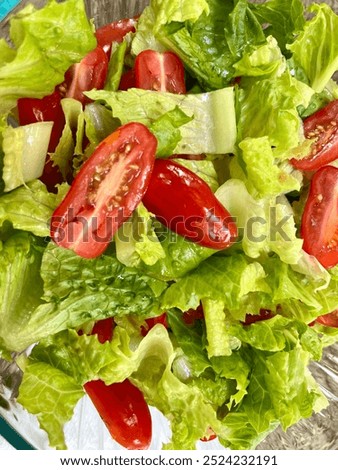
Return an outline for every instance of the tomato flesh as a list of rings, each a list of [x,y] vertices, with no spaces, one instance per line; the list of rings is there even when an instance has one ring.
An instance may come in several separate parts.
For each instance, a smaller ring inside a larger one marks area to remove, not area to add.
[[[121,127],[101,142],[89,159],[84,163],[72,184],[65,198],[54,212],[51,221],[51,237],[58,245],[72,250],[79,255],[86,258],[95,258],[104,252],[116,231],[124,221],[128,219],[141,200],[148,186],[154,163],[157,143],[156,139],[143,124],[135,123],[129,123]]]
[[[244,322],[242,322],[246,325],[249,325],[254,323],[272,318],[274,315],[274,314],[271,310],[267,309],[260,309],[260,311],[258,315],[247,314]]]
[[[331,166],[325,166],[316,172],[312,179],[308,198],[306,202],[301,224],[301,235],[304,240],[303,249],[311,255],[315,256],[322,265],[326,268],[333,268],[338,262],[338,168]]]
[[[183,63],[177,55],[169,51],[162,53],[151,50],[144,50],[135,58],[135,84],[137,88],[149,90],[168,92],[180,94],[186,93],[184,70]]]
[[[73,64],[68,70],[65,75],[65,81],[61,88],[63,90],[65,97],[75,99],[84,104],[90,102],[90,99],[85,96],[84,92],[93,89],[103,89],[107,77],[108,69],[108,57],[101,46],[98,46],[90,52],[82,59],[80,63]]]
[[[111,435],[119,444],[128,449],[138,450],[147,449],[150,445],[152,437],[152,423],[150,411],[141,391],[127,379],[122,382],[107,385],[101,380],[90,381],[85,384],[84,388],[108,429]],[[113,318],[108,318],[95,323],[91,334],[96,334],[101,343],[111,340],[114,326]]]
[[[237,236],[237,227],[229,213],[214,195],[209,186],[199,177],[194,173],[173,160],[156,159],[148,189],[143,198],[143,202],[147,209],[154,214],[161,223],[180,235],[203,246],[218,249],[228,248],[235,240]]]
[[[292,159],[291,162],[295,168],[305,171],[313,171],[318,169],[337,159],[338,157],[338,100],[336,100],[331,102],[325,107],[304,120],[304,133],[306,138],[315,140],[311,147],[310,155],[302,159]]]

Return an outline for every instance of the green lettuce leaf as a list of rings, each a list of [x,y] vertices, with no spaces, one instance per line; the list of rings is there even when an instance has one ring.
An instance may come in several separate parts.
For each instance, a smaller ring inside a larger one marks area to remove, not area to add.
[[[316,92],[320,92],[324,89],[335,72],[338,68],[338,40],[336,32],[338,27],[338,15],[333,12],[329,5],[322,3],[312,5],[308,10],[316,15],[306,23],[303,30],[298,36],[295,41],[288,45],[288,49],[292,52],[294,61],[301,67],[307,78],[311,86]]]
[[[71,173],[72,165],[72,161],[74,154],[82,154],[82,142],[84,131],[84,118],[82,104],[81,102],[71,98],[63,98],[61,104],[65,118],[65,125],[60,139],[55,151],[50,155],[53,165],[58,167],[64,178],[66,180]]]
[[[13,228],[30,232],[39,237],[47,237],[50,235],[49,220],[52,214],[63,198],[69,186],[65,184],[60,187],[57,194],[48,192],[45,185],[37,179],[25,185],[18,188],[0,197],[0,227],[9,222]]]
[[[21,326],[26,323],[35,309],[41,302],[41,297],[43,290],[43,283],[40,274],[40,269],[42,254],[38,240],[32,235],[27,232],[16,232],[7,240],[0,245],[0,288],[2,300],[0,310],[0,352],[7,343],[9,337],[14,343],[20,334]],[[7,349],[11,351],[12,347]]]
[[[134,267],[138,266],[142,263],[152,266],[159,260],[165,258],[165,252],[156,234],[153,224],[153,216],[141,203],[134,212],[133,216],[120,227],[115,236],[116,256],[120,262],[127,266]]]
[[[234,102],[234,89],[230,87],[208,93],[184,95],[138,89],[132,88],[127,91],[109,92],[102,90],[92,91],[85,93],[88,97],[94,100],[104,101],[112,110],[112,114],[124,124],[131,122],[141,122],[150,128],[157,119],[169,112],[173,112],[177,106],[184,114],[193,119],[180,127],[181,139],[173,153],[180,154],[198,154],[205,153],[218,154],[233,153],[236,139],[236,120]]]
[[[2,145],[4,154],[3,161],[3,171],[2,175],[5,185],[5,192],[10,191],[26,183],[38,178],[42,175],[45,163],[53,122],[38,122],[24,126],[20,126],[15,128],[8,126],[3,133],[3,140]]]
[[[258,258],[263,255],[267,255],[274,252],[278,255],[283,262],[290,264],[297,264],[303,255],[302,248],[303,241],[297,237],[297,230],[292,209],[286,198],[282,196],[275,197],[267,197],[263,199],[257,199],[253,198],[242,180],[234,179],[229,179],[216,191],[215,195],[227,209],[236,221],[239,232],[239,240],[244,253],[251,258]],[[269,187],[269,180],[267,180],[267,186]]]
[[[207,0],[197,0],[193,2],[186,0],[152,0],[149,6],[144,9],[139,19],[135,36],[132,42],[132,52],[135,56],[144,50],[149,49],[156,50],[161,52],[166,48],[158,41],[157,36],[158,32],[162,26],[173,22],[178,23],[183,23],[187,21],[194,23],[203,13],[209,14],[209,8]]]
[[[302,141],[302,123],[297,110],[298,105],[307,106],[314,91],[297,81],[287,70],[282,75],[266,79],[250,81],[239,92],[239,141],[248,137],[255,138],[268,136],[272,146],[276,147],[279,153],[285,153],[284,158],[291,158],[290,151],[298,146]]]
[[[10,38],[14,46],[15,54],[11,54],[13,59],[0,65],[0,113],[5,113],[15,106],[16,100],[21,97],[35,97],[40,98],[53,92],[55,86],[63,82],[65,73],[71,64],[78,62],[83,58],[86,53],[95,48],[96,42],[91,23],[87,19],[85,8],[82,0],[70,0],[62,3],[52,0],[43,8],[38,10],[29,4],[11,19]]]
[[[91,260],[78,256],[71,251],[59,247],[51,242],[44,251],[41,266],[40,274],[44,282],[43,303],[36,308],[19,330],[12,328],[10,336],[5,337],[5,343],[8,349],[15,351],[19,351],[27,347],[40,339],[68,328],[78,328],[86,322],[107,318],[113,314],[119,316],[131,314],[142,315],[154,315],[159,314],[159,295],[166,286],[163,282],[157,283],[146,276],[140,276],[139,272],[131,268],[127,268],[117,261],[113,253]]]
[[[303,28],[305,23],[304,12],[304,5],[302,0],[268,0],[259,4],[251,4],[251,8],[255,15],[264,27],[264,32],[267,36],[272,35],[277,41],[284,54],[287,53],[286,44],[293,42],[295,34],[299,33]]]

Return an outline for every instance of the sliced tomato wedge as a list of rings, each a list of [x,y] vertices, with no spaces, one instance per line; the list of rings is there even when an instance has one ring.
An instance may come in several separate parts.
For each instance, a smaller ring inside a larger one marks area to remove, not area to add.
[[[335,310],[334,312],[324,315],[320,316],[316,319],[316,323],[317,322],[324,325],[325,326],[331,327],[338,328],[338,310]]]
[[[68,70],[65,75],[65,80],[63,84],[60,88],[64,94],[65,97],[73,98],[84,104],[90,102],[90,99],[86,97],[83,93],[92,89],[103,89],[107,77],[108,69],[108,57],[101,46],[98,46],[90,52],[82,59],[80,63],[73,64]]]
[[[132,450],[141,450],[147,449],[150,445],[152,437],[152,421],[150,411],[141,391],[128,380],[118,383],[107,385],[101,380],[96,380],[85,383],[84,388],[101,417],[114,440],[126,448]],[[113,332],[114,324],[113,318],[109,318],[95,323],[92,333],[97,335],[100,342],[103,343],[111,340]]]
[[[135,58],[135,84],[137,88],[149,90],[168,92],[182,94],[186,93],[184,69],[183,63],[177,55],[169,51],[162,53],[151,50],[144,50]]]
[[[306,158],[300,159],[292,159],[291,162],[295,168],[306,171],[314,171],[324,166],[338,158],[338,100],[336,100],[331,102],[326,106],[304,120],[304,133],[306,138],[311,139],[315,139],[312,145],[310,154]]]
[[[138,20],[136,16],[135,18],[129,18],[121,19],[117,21],[107,24],[97,29],[95,33],[97,40],[98,45],[102,47],[105,52],[109,55],[110,53],[111,46],[113,42],[122,42],[126,34],[130,32],[135,32],[136,25]]]
[[[331,166],[325,166],[316,172],[311,181],[309,194],[305,206],[301,223],[301,235],[304,240],[303,249],[308,253],[316,257],[321,264],[326,268],[334,267],[338,262],[338,168]]]
[[[143,202],[147,209],[154,214],[161,223],[180,235],[203,246],[218,250],[228,248],[237,238],[237,227],[230,214],[215,196],[208,185],[196,174],[171,159],[156,159],[148,189],[143,198]]]
[[[129,123],[121,127],[101,142],[89,159],[84,163],[72,184],[65,198],[54,212],[51,219],[51,238],[60,246],[71,249],[80,256],[87,258],[95,258],[104,252],[116,231],[123,222],[128,219],[144,195],[149,183],[154,163],[157,143],[156,139],[144,125],[137,123]]]
[[[52,128],[48,151],[50,153],[54,152],[60,140],[65,124],[65,119],[61,104],[62,97],[58,88],[56,88],[52,94],[48,95],[41,99],[29,98],[20,98],[17,103],[18,115],[20,125],[26,125],[38,122],[52,121],[54,123]],[[58,167],[54,165],[47,155],[46,162],[43,173],[40,179],[44,182],[49,190],[53,191],[56,185],[63,182],[63,177]]]

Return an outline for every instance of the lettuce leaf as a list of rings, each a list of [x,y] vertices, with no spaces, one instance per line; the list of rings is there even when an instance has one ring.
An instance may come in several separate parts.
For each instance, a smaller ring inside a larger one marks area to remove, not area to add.
[[[0,197],[0,227],[9,222],[13,228],[30,232],[39,237],[48,237],[50,233],[49,224],[49,220],[52,214],[61,201],[68,189],[68,184],[60,186],[57,194],[49,193],[45,185],[40,180],[34,180],[26,185],[18,188]]]
[[[117,261],[114,253],[108,253],[98,258],[91,260],[80,257],[70,251],[59,247],[51,242],[44,251],[42,259],[40,275],[44,284],[44,289],[42,297],[43,302],[37,307],[20,327],[11,329],[11,334],[4,338],[5,345],[9,350],[20,351],[42,338],[69,328],[78,328],[85,323],[109,317],[113,314],[119,316],[132,314],[141,315],[155,315],[160,313],[158,297],[167,284],[158,282],[145,276],[140,276],[139,272],[131,268],[127,268]]]
[[[292,43],[288,45],[288,49],[292,52],[294,61],[301,67],[307,78],[312,88],[319,93],[324,89],[338,68],[338,40],[336,32],[338,27],[338,15],[325,3],[311,5],[309,9],[310,13],[314,13],[314,17],[305,24],[304,29]]]
[[[131,122],[141,122],[150,128],[157,119],[169,112],[173,113],[177,106],[181,109],[180,123],[182,123],[182,112],[190,118],[188,123],[180,126],[181,139],[173,150],[175,154],[198,154],[205,153],[218,154],[233,153],[236,139],[236,122],[233,87],[229,87],[208,93],[184,95],[138,89],[132,88],[127,91],[109,92],[102,90],[92,91],[85,93],[89,98],[105,102],[112,110],[112,114],[124,124]]]
[[[8,349],[5,347],[10,337],[10,342],[13,341],[19,336],[22,325],[26,323],[35,309],[41,302],[41,297],[43,290],[43,284],[40,273],[40,268],[42,255],[38,240],[32,235],[27,232],[20,231],[15,233],[9,238],[5,242],[1,243],[0,258],[0,291],[2,300],[0,310],[0,349]],[[10,352],[13,348],[8,348]]]
[[[86,53],[95,48],[96,44],[93,28],[86,15],[84,4],[82,0],[70,0],[62,3],[52,0],[42,9],[38,10],[31,5],[27,6],[11,19],[10,38],[14,46],[15,56],[9,61],[0,65],[0,113],[5,113],[15,106],[16,100],[21,97],[33,97],[40,98],[53,92],[55,86],[63,82],[65,72],[71,64],[78,62],[83,58]]]

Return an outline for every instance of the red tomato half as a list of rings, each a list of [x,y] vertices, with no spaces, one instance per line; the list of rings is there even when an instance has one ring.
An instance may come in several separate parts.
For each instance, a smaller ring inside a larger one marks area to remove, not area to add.
[[[65,74],[65,81],[63,85],[65,97],[76,99],[84,104],[90,101],[82,92],[88,91],[94,88],[99,89],[103,88],[107,77],[108,69],[108,59],[106,54],[101,46],[98,46],[85,56],[80,63],[73,64]]]
[[[316,320],[316,322],[323,324],[325,326],[338,328],[338,310],[336,310],[333,312],[325,315],[319,316]]]
[[[97,29],[95,33],[97,40],[98,45],[102,47],[106,53],[110,54],[111,44],[114,42],[122,42],[125,35],[130,32],[135,32],[135,28],[137,23],[137,18],[125,18],[105,25]]]
[[[130,123],[121,127],[101,142],[89,159],[84,163],[72,184],[66,196],[54,213],[51,220],[51,237],[58,245],[71,249],[81,256],[88,258],[93,258],[102,254],[110,242],[115,232],[124,221],[128,219],[141,200],[148,186],[154,163],[157,143],[156,139],[143,124],[136,123]]]
[[[338,168],[330,166],[325,166],[316,172],[313,177],[311,182],[309,195],[305,207],[301,224],[301,235],[304,240],[303,248],[308,253],[316,257],[325,268],[330,268],[335,266],[338,262]]]
[[[148,189],[143,199],[144,204],[148,210],[154,214],[161,223],[180,235],[203,246],[218,249],[228,248],[235,240],[237,236],[237,227],[230,214],[218,200],[205,182],[194,173],[173,160],[156,159]]]
[[[124,91],[129,89],[130,88],[134,88],[136,87],[135,80],[135,73],[134,69],[131,69],[122,74],[119,86],[119,90],[123,90]]]
[[[48,150],[51,153],[55,151],[63,131],[65,123],[65,119],[61,104],[61,94],[57,88],[53,93],[41,99],[29,98],[20,98],[17,103],[19,121],[20,125],[26,125],[38,122],[53,121],[54,123],[52,129]],[[40,179],[44,182],[49,190],[53,190],[55,185],[63,182],[63,177],[57,166],[53,166],[52,161],[47,157],[43,174]]]
[[[331,102],[325,107],[304,120],[304,129],[305,137],[309,139],[316,139],[312,145],[310,155],[302,159],[292,159],[291,162],[294,167],[301,170],[308,171],[316,170],[338,158],[338,100],[336,100]]]
[[[101,379],[85,383],[84,388],[104,422],[113,438],[121,445],[128,449],[147,449],[151,443],[152,435],[152,423],[150,411],[141,391],[128,380],[118,383],[106,385]],[[107,319],[98,321],[94,326],[91,334],[97,334],[100,342],[111,341],[114,325],[113,317]]]
[[[137,88],[149,90],[168,92],[182,94],[186,93],[184,71],[184,67],[182,62],[178,56],[172,52],[167,52],[161,53],[151,50],[144,50],[135,58],[135,84]]]

